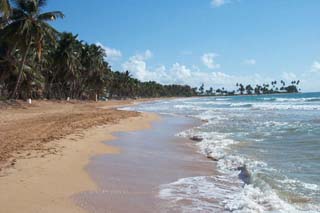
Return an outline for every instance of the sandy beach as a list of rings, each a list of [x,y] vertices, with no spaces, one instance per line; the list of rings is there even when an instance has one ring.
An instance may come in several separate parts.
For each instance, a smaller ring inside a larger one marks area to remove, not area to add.
[[[96,190],[83,192],[74,196],[76,203],[91,213],[103,213],[107,212],[118,213],[124,213],[129,211],[133,213],[168,212],[184,212],[178,208],[169,200],[160,197],[160,192],[163,185],[176,181],[181,178],[200,176],[205,176],[216,175],[213,162],[205,156],[197,152],[194,141],[175,136],[176,133],[193,127],[201,124],[198,120],[182,117],[175,116],[161,115],[161,119],[152,122],[152,128],[135,131],[116,133],[117,139],[107,142],[108,145],[114,145],[120,149],[121,153],[117,155],[101,155],[93,157],[86,170],[99,187]],[[180,199],[179,205],[186,205],[190,203],[191,199]]]
[[[213,213],[217,212],[250,213],[320,213],[320,47],[319,42],[320,28],[315,27],[320,19],[320,0],[306,1],[279,0],[261,1],[230,0],[176,1],[128,1],[108,1],[0,0],[0,213]]]
[[[0,212],[14,213],[23,212],[29,213],[44,212],[85,212],[74,203],[71,198],[74,194],[84,191],[96,190],[96,185],[84,169],[92,156],[106,153],[115,154],[121,152],[117,147],[104,144],[100,142],[114,139],[112,133],[117,132],[138,130],[150,127],[150,122],[159,119],[155,114],[119,111],[113,107],[135,104],[133,101],[114,101],[103,103],[85,103],[81,102],[63,103],[41,101],[35,102],[30,106],[24,105],[6,107],[0,111],[0,145],[1,159],[0,196]]]

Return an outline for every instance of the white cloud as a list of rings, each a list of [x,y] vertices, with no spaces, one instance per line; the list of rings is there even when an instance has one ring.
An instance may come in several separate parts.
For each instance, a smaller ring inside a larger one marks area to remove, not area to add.
[[[149,67],[147,61],[151,54],[146,52],[143,54],[138,54],[131,57],[126,62],[122,64],[122,68],[131,72],[132,75],[142,81],[156,81],[163,84],[187,84],[193,86],[198,86],[204,83],[206,87],[210,87],[219,88],[224,87],[230,89],[234,89],[236,82],[241,82],[245,84],[251,83],[254,84],[264,82],[267,80],[272,80],[258,75],[251,74],[247,76],[236,76],[227,74],[223,72],[212,72],[202,71],[195,65],[189,67],[183,64],[175,63],[167,67],[162,65],[154,68]]]
[[[139,60],[147,60],[153,57],[153,53],[149,50],[146,50],[145,52],[137,54],[134,56],[133,57],[134,59]]]
[[[283,72],[282,76],[283,80],[290,82],[294,80],[298,80],[297,77],[297,75],[291,72]]]
[[[98,42],[97,41],[96,45],[102,47],[105,51],[108,59],[115,60],[120,58],[121,56],[122,58],[122,55],[121,51],[116,49],[105,46],[102,43]]]
[[[320,90],[320,62],[318,61],[314,61],[312,64],[310,69],[305,71],[306,72],[299,72],[298,74],[290,73],[283,73],[283,76],[285,79],[286,77],[289,84],[292,80],[300,80],[300,88],[301,88],[303,92],[319,92]]]
[[[148,60],[153,56],[152,51],[148,50],[143,53],[138,54],[131,57],[126,62],[122,64],[122,68],[130,71],[132,75],[142,81],[156,81],[163,84],[187,84],[193,87],[199,87],[203,82],[207,88],[212,86],[215,89],[224,87],[229,90],[235,89],[235,83],[240,82],[246,85],[250,84],[254,86],[257,84],[267,83],[276,80],[283,80],[289,83],[294,80],[300,80],[301,82],[300,86],[304,92],[311,91],[319,91],[320,80],[320,72],[313,72],[307,71],[302,73],[296,74],[292,72],[284,72],[279,76],[266,76],[261,74],[253,73],[235,75],[231,75],[223,72],[211,71],[212,72],[205,71],[201,71],[199,67],[195,65],[189,67],[180,63],[175,63],[169,66],[162,66],[152,67],[148,65]],[[315,64],[315,68],[320,68],[319,64]]]
[[[228,3],[230,3],[230,1],[228,0],[212,0],[211,3],[212,6],[216,8],[219,7],[220,7]]]
[[[146,50],[144,53],[140,53],[133,56],[129,58],[129,60],[122,64],[122,68],[131,72],[134,76],[135,77],[142,81],[156,80],[155,75],[157,73],[154,73],[148,70],[146,61],[152,57],[153,55],[151,51],[150,50]],[[160,69],[165,69],[165,67],[162,67],[158,70],[156,71],[160,72],[162,70]]]
[[[282,75],[283,81],[284,79],[286,83],[289,84],[294,80],[300,80],[300,82],[299,86],[302,90],[304,92],[319,92],[320,90],[320,72],[318,71],[313,71],[307,70],[304,72],[300,72],[297,74],[290,72],[284,72]],[[318,67],[317,63],[312,64],[317,66],[313,67],[316,68]]]
[[[256,64],[256,60],[254,59],[247,59],[243,61],[244,64],[249,65],[255,65]]]
[[[201,58],[204,65],[211,69],[215,69],[220,68],[220,64],[217,64],[215,61],[215,59],[218,55],[214,53],[206,53],[201,57],[203,58]]]
[[[320,62],[316,61],[314,61],[311,67],[311,72],[319,72],[320,74]]]

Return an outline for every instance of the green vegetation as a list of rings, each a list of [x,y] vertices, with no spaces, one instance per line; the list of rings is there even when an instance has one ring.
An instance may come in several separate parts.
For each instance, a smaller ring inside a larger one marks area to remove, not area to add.
[[[68,97],[75,99],[92,99],[96,97],[123,98],[177,96],[192,96],[196,95],[195,90],[186,85],[162,85],[155,82],[142,82],[130,76],[128,71],[123,72],[113,71],[109,65],[105,60],[107,56],[105,52],[101,47],[94,44],[88,44],[78,39],[77,36],[70,33],[61,33],[56,31],[50,24],[51,21],[64,17],[63,13],[59,11],[55,11],[42,13],[47,1],[43,0],[0,0],[0,97],[25,99],[30,98],[65,99]]]
[[[269,84],[258,85],[254,88],[250,85],[237,84],[238,91],[228,91],[223,88],[215,90],[211,87],[206,91],[203,83],[198,90],[187,85],[162,85],[154,81],[142,82],[132,77],[129,72],[113,71],[105,59],[107,56],[105,52],[99,45],[89,44],[79,40],[75,34],[63,32],[59,33],[49,23],[65,16],[61,11],[42,12],[47,0],[0,0],[0,99],[6,99],[25,99],[30,98],[63,99],[70,98],[74,99],[115,98],[160,97],[210,95],[263,94],[270,94],[284,92],[290,93],[297,92],[300,81],[294,81],[288,86],[281,80],[281,87],[277,87],[277,80]]]
[[[288,93],[297,93],[301,90],[298,87],[300,83],[300,80],[296,81],[292,81],[290,85],[286,86],[286,85],[285,81],[281,80],[280,83],[282,85],[278,85],[277,81],[272,81],[271,84],[255,85],[257,86],[253,87],[249,84],[250,85],[246,85],[241,83],[237,83],[236,86],[238,88],[237,91],[233,90],[234,91],[228,91],[223,88],[222,89],[218,89],[214,91],[211,86],[210,89],[204,92],[204,85],[202,84],[197,91],[198,95],[205,95],[209,96],[224,95],[224,96],[229,95],[254,95],[252,94],[258,95],[267,94]]]

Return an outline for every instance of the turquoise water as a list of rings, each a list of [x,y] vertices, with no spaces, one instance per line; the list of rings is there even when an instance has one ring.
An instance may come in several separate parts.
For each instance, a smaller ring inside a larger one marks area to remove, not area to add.
[[[221,175],[213,177],[188,177],[166,185],[162,186],[160,190],[160,196],[164,199],[171,200],[172,205],[178,205],[181,200],[190,201],[190,206],[181,206],[181,210],[187,212],[320,212],[320,93],[306,93],[302,94],[290,94],[257,96],[209,97],[186,99],[181,99],[145,104],[135,107],[136,110],[188,116],[199,118],[208,122],[199,127],[180,133],[181,137],[201,136],[203,141],[196,143],[200,152],[216,159],[217,167]]]

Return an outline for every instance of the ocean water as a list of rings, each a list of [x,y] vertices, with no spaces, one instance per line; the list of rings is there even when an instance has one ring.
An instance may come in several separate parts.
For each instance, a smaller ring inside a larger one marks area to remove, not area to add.
[[[220,175],[214,176],[187,177],[159,187],[159,196],[170,203],[168,207],[168,212],[172,209],[178,209],[182,212],[320,212],[320,93],[305,93],[303,94],[290,94],[255,96],[217,97],[209,97],[169,100],[143,104],[133,107],[139,111],[148,111],[166,114],[189,116],[207,121],[203,125],[176,134],[188,138],[195,136],[203,138],[201,142],[195,142],[199,152],[214,159],[212,163],[216,165]]]

